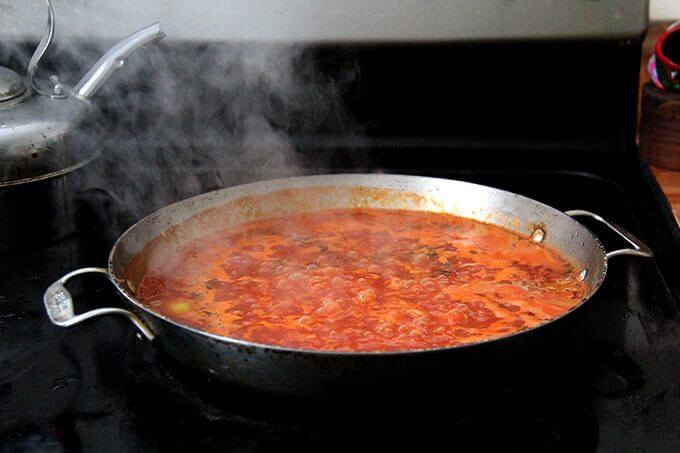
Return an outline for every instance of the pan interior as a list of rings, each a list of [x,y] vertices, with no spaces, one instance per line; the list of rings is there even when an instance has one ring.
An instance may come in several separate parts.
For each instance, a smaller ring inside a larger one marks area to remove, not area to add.
[[[585,301],[597,290],[604,276],[605,268],[604,252],[598,240],[576,221],[555,209],[519,195],[483,186],[457,181],[411,176],[383,175],[328,175],[285,179],[232,187],[183,201],[161,210],[136,224],[123,234],[112,250],[110,262],[111,269],[133,301],[135,289],[147,271],[166,260],[179,249],[204,235],[252,221],[300,213],[331,209],[364,208],[404,209],[447,213],[501,226],[525,237],[533,237],[568,259],[583,276],[587,289]]]

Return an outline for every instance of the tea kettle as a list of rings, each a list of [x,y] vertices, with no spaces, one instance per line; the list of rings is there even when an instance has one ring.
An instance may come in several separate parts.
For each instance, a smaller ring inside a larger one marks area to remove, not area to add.
[[[0,66],[0,187],[17,185],[59,176],[81,167],[96,157],[100,151],[95,147],[70,146],[74,143],[74,131],[91,108],[90,100],[113,73],[124,65],[126,56],[143,45],[157,42],[165,36],[160,30],[160,23],[155,23],[132,34],[116,44],[100,58],[73,88],[60,84],[56,76],[50,77],[50,88],[40,87],[35,77],[40,62],[52,41],[55,30],[54,11],[50,0],[45,0],[48,12],[47,29],[30,60],[26,78],[8,68]]]

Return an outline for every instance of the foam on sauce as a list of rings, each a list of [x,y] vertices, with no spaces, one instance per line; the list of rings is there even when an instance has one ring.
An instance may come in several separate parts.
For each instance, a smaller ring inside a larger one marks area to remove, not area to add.
[[[447,214],[406,210],[370,209],[344,209],[323,211],[252,222],[198,239],[143,276],[136,296],[154,311],[191,327],[219,335],[259,343],[300,349],[373,352],[429,349],[477,342],[527,329],[559,316],[580,303],[586,290],[575,269],[555,251],[496,226]]]

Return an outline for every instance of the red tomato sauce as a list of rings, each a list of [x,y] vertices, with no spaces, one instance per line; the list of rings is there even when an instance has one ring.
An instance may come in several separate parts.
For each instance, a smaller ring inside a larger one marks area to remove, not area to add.
[[[258,221],[206,236],[185,247],[160,266],[149,270],[138,286],[137,297],[153,311],[184,324],[214,334],[264,344],[312,350],[356,351],[401,351],[446,347],[481,341],[525,330],[559,316],[580,303],[586,291],[573,266],[556,252],[502,228],[448,214],[405,210],[348,209],[323,211]]]

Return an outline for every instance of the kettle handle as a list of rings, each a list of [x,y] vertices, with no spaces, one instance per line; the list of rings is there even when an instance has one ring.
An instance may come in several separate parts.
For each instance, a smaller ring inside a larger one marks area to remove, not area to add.
[[[156,42],[164,38],[165,34],[160,29],[160,24],[157,22],[136,32],[119,42],[102,56],[77,84],[72,93],[78,98],[86,101],[94,95],[99,88],[110,76],[114,71],[122,66],[126,57],[132,52],[143,45]],[[47,28],[30,60],[28,68],[28,89],[37,93],[54,98],[63,98],[68,96],[68,92],[55,76],[51,77],[51,88],[47,90],[41,88],[35,83],[35,78],[40,62],[53,40],[55,29],[54,11],[51,0],[44,0],[48,10],[47,23]]]
[[[58,82],[58,79],[54,78],[52,86],[50,90],[41,89],[35,82],[35,78],[39,65],[40,61],[43,57],[51,44],[55,33],[55,27],[54,12],[51,0],[45,0],[47,8],[47,28],[34,52],[31,57],[28,67],[28,90],[34,91],[42,95],[53,97],[65,97],[66,95],[62,87]]]

